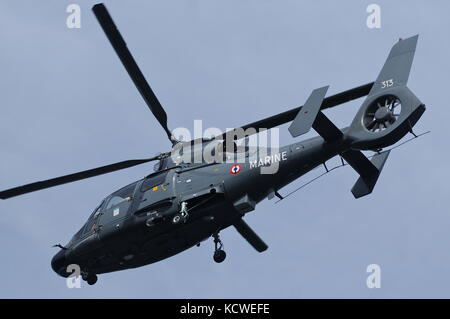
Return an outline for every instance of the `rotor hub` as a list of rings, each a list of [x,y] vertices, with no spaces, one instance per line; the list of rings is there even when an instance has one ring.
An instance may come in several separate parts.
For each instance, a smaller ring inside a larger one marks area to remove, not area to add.
[[[395,123],[400,115],[401,111],[401,102],[397,96],[391,95],[385,95],[380,97],[371,103],[367,109],[364,115],[363,119],[363,123],[366,129],[372,132],[379,132],[384,130],[388,128]]]
[[[379,123],[383,123],[387,121],[390,121],[394,118],[392,113],[390,109],[387,107],[384,106],[380,108],[375,112],[375,120],[379,122]]]

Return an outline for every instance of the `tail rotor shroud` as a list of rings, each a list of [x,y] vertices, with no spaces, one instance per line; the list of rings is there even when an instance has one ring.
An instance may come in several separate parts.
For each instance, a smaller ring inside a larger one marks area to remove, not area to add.
[[[377,150],[394,144],[409,132],[411,132],[413,127],[425,111],[425,106],[407,86],[407,84],[418,40],[418,35],[406,39],[398,41],[392,48],[389,55],[372,88],[345,134],[345,138],[350,142],[352,148],[364,150]]]

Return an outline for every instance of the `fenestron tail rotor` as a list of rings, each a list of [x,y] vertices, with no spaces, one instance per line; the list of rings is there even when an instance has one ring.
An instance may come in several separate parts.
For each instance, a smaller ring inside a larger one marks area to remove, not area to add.
[[[368,107],[366,111],[363,119],[364,125],[366,129],[372,132],[380,132],[386,129],[396,122],[401,112],[401,102],[397,96],[391,95],[382,96],[376,100]]]

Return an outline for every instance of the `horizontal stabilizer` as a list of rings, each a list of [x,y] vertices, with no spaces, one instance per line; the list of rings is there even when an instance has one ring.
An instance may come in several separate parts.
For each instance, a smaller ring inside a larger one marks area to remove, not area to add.
[[[324,98],[329,86],[326,86],[321,88],[315,89],[311,94],[304,105],[298,113],[288,129],[292,137],[297,137],[308,132],[311,128],[314,122],[319,111]]]
[[[268,246],[267,245],[248,225],[241,217],[237,222],[233,224],[234,226],[241,236],[245,238],[249,244],[255,248],[258,252],[262,252],[266,250],[267,250]]]
[[[312,128],[327,142],[332,142],[342,138],[343,134],[341,130],[334,125],[320,110],[321,110],[325,95],[328,89],[328,85],[313,91],[303,107],[298,112],[295,118],[288,129],[293,138],[306,133]]]
[[[383,167],[389,155],[390,151],[387,151],[374,155],[371,161],[359,151],[351,150],[346,152],[341,155],[348,163],[351,166],[357,171],[360,176],[351,191],[355,198],[359,198],[369,194],[372,192],[380,174]]]
[[[332,142],[337,140],[343,137],[343,135],[342,131],[331,122],[323,113],[324,112],[319,112],[317,115],[316,119],[313,124],[313,127],[316,132],[327,142]]]

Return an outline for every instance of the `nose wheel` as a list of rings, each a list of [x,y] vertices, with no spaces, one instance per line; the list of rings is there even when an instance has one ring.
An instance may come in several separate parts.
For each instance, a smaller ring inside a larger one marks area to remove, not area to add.
[[[218,233],[215,233],[212,235],[214,239],[215,249],[214,253],[213,258],[216,263],[220,263],[224,261],[226,258],[226,252],[221,248],[223,248],[223,244],[222,241],[221,241]]]
[[[82,279],[86,281],[89,285],[93,285],[97,282],[98,278],[96,274],[88,274],[84,273],[86,274],[82,274]]]
[[[86,280],[89,285],[93,285],[97,282],[98,278],[97,275],[93,274],[94,275],[89,275],[87,279],[88,280]]]

